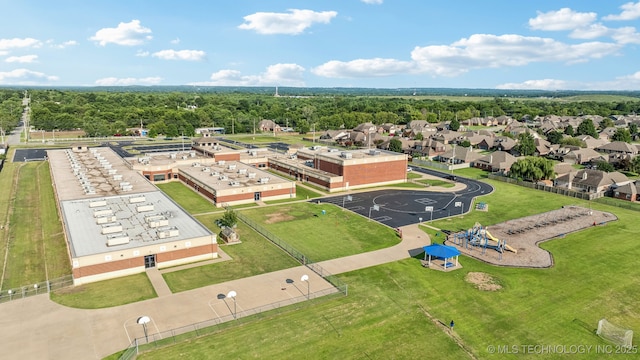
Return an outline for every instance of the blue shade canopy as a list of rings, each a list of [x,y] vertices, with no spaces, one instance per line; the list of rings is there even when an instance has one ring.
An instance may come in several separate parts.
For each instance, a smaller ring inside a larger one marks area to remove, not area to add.
[[[457,256],[461,254],[459,250],[453,246],[449,246],[440,244],[431,244],[433,245],[424,246],[423,248],[426,254],[432,256],[442,258],[449,258]]]

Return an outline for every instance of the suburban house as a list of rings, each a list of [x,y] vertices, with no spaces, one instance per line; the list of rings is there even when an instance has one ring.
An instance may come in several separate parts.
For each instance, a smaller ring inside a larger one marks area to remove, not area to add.
[[[277,132],[281,131],[281,130],[280,126],[276,124],[273,120],[266,120],[266,119],[260,121],[257,126],[258,126],[258,130],[262,132]]]
[[[497,150],[510,152],[516,145],[517,143],[514,139],[504,136],[500,136],[495,139],[495,147]]]
[[[608,154],[621,154],[634,156],[638,154],[638,148],[634,145],[621,141],[615,141],[600,146],[594,149],[600,152]]]
[[[436,161],[444,162],[452,164],[456,164],[467,163],[471,164],[482,156],[478,153],[473,151],[471,147],[466,148],[461,146],[455,146],[455,145],[445,152],[437,157]]]
[[[579,148],[581,149],[571,151],[562,157],[562,161],[573,164],[583,164],[600,159],[606,162],[606,159],[599,153],[593,149],[585,148]]]
[[[625,175],[618,172],[614,172],[608,173],[600,170],[582,169],[575,173],[570,173],[557,177],[554,181],[554,186],[559,187],[563,187],[574,190],[590,193],[595,193],[606,192],[612,185],[621,186],[630,183],[630,181]]]
[[[587,148],[589,148],[594,149],[598,147],[606,144],[610,142],[609,141],[601,138],[596,139],[589,135],[579,135],[581,136],[576,136],[576,138],[584,142]]]
[[[443,130],[431,135],[431,138],[444,144],[448,144],[456,141],[462,134],[462,133],[456,131],[448,130]]]
[[[492,172],[497,172],[502,174],[507,175],[510,170],[511,165],[517,161],[517,158],[507,152],[503,151],[495,151],[495,152],[481,157],[473,162],[474,167],[478,168]]]
[[[633,202],[640,201],[640,182],[636,181],[637,182],[630,182],[626,184],[619,186],[612,186],[611,193],[612,197]]]

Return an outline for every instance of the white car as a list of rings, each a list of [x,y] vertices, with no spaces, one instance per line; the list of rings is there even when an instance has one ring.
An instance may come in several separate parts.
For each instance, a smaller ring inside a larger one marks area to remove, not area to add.
[[[413,168],[409,167],[407,168],[407,172],[409,172],[413,171]]]

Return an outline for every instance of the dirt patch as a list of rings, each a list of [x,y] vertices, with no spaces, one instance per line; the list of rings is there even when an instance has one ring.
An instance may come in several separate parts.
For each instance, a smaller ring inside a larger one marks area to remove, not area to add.
[[[279,212],[275,213],[267,214],[267,219],[264,223],[271,224],[286,221],[294,220],[296,218],[284,212]]]
[[[495,291],[499,290],[503,287],[498,284],[494,278],[488,274],[481,272],[470,272],[465,276],[465,281],[466,281],[472,284],[478,289],[482,291]]]

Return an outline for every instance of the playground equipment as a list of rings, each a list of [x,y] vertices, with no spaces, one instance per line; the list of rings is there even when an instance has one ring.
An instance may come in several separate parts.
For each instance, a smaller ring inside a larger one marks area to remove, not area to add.
[[[453,239],[454,244],[462,246],[469,250],[470,246],[482,248],[482,254],[485,254],[487,248],[493,249],[499,252],[500,256],[506,250],[517,254],[517,250],[507,244],[505,240],[501,240],[495,237],[485,228],[481,224],[477,223],[472,227],[466,231],[464,231],[454,234]]]

